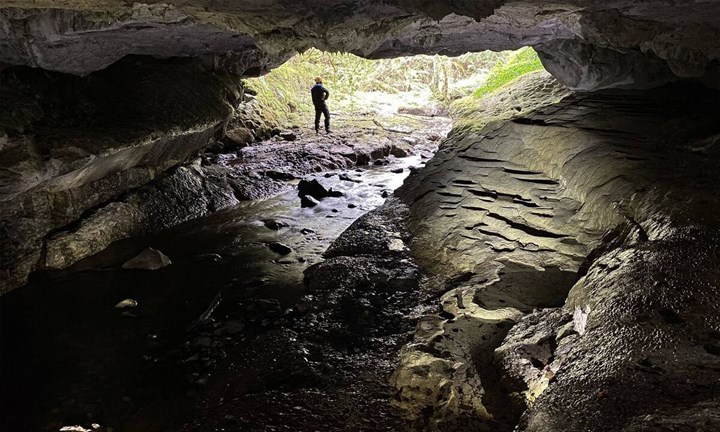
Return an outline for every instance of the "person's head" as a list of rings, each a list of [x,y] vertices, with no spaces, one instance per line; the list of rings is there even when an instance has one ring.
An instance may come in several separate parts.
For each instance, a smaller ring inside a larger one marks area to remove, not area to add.
[[[315,83],[318,84],[322,84],[322,78],[320,77],[316,77],[315,79]]]

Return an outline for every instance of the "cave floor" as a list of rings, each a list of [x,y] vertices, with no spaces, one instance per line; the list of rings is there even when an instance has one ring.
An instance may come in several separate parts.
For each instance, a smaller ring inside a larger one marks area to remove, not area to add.
[[[323,252],[354,220],[385,202],[387,195],[400,186],[412,167],[424,166],[428,151],[403,158],[388,157],[389,164],[318,173],[309,177],[344,194],[338,198],[325,198],[315,208],[301,208],[296,188],[265,200],[245,201],[237,206],[150,236],[123,240],[65,270],[35,273],[27,286],[3,297],[0,303],[2,324],[2,399],[7,415],[3,414],[3,430],[24,431],[53,430],[76,425],[96,430],[313,430],[321,424],[340,430],[397,430],[402,421],[389,408],[387,381],[400,346],[408,340],[410,327],[400,330],[374,348],[357,354],[351,346],[327,347],[295,341],[297,303],[312,301],[303,284],[303,270],[323,260]],[[168,254],[174,264],[154,271],[120,269],[121,264],[149,246]],[[287,256],[276,253],[267,246],[276,241],[293,249]],[[137,307],[124,310],[112,307],[124,299],[137,300]],[[409,296],[406,309],[418,305]]]

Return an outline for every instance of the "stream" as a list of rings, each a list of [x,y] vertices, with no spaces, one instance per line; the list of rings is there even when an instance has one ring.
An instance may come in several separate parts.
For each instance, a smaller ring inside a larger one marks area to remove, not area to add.
[[[325,198],[314,208],[301,208],[296,188],[269,199],[243,202],[235,207],[181,225],[155,235],[116,242],[107,249],[62,271],[34,273],[26,286],[0,298],[2,354],[2,429],[11,431],[68,430],[160,430],[187,422],[191,407],[218,362],[226,361],[223,347],[194,331],[202,315],[222,316],[226,326],[214,333],[235,336],[223,338],[238,344],[267,327],[283,327],[282,317],[273,321],[265,316],[280,317],[303,296],[303,270],[323,260],[322,254],[333,240],[359,217],[383,203],[388,194],[400,186],[412,167],[423,166],[424,160],[418,155],[400,159],[390,158],[391,164],[311,175],[326,187],[343,192],[342,198]],[[120,269],[120,265],[149,246],[168,254],[174,264],[155,271]],[[288,255],[279,255],[267,246],[277,241],[293,249]],[[137,308],[123,310],[113,307],[124,299],[137,300]],[[201,357],[192,353],[198,346],[215,354]]]

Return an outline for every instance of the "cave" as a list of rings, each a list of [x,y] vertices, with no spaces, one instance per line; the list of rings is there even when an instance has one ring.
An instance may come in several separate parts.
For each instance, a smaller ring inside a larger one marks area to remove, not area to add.
[[[328,0],[321,2],[172,0],[164,2],[19,0],[0,3],[0,431],[251,431],[258,430],[417,431],[720,431],[720,248],[719,140],[720,134],[720,1],[522,1]],[[262,95],[247,81],[266,77],[311,50],[347,53],[371,60],[533,49],[543,68],[523,73],[481,96],[456,102],[450,115],[415,111],[412,132],[380,121],[360,127],[364,135],[316,135],[308,124],[292,130],[271,125],[255,108]]]

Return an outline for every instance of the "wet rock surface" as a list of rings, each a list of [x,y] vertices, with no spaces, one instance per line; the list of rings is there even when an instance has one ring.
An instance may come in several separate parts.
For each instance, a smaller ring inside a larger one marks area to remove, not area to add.
[[[144,270],[156,270],[172,264],[171,260],[163,253],[153,248],[148,248],[135,257],[123,264],[122,268],[131,270],[135,269]]]
[[[322,263],[326,247],[356,219],[385,201],[379,191],[399,187],[407,173],[407,167],[423,165],[420,155],[403,158],[386,157],[390,164],[308,174],[303,177],[343,193],[322,199],[315,208],[299,207],[295,180],[285,184],[286,191],[265,200],[239,201],[236,205],[154,235],[145,235],[117,242],[99,254],[80,261],[65,271],[34,273],[30,285],[1,298],[2,329],[17,337],[1,337],[4,353],[2,404],[15,414],[2,418],[2,425],[18,430],[57,429],[68,424],[90,429],[93,422],[117,430],[258,430],[266,427],[312,429],[318,424],[329,430],[402,430],[406,423],[388,402],[393,390],[386,384],[397,352],[413,328],[412,313],[418,302],[417,269],[406,256],[404,221],[407,211],[395,205],[378,216],[370,216],[342,238],[346,256],[308,271],[309,288],[302,287],[304,269]],[[121,270],[121,265],[149,246],[168,254],[174,264],[151,272]],[[21,304],[32,303],[42,320],[29,320]],[[293,249],[283,257],[267,246],[277,242]],[[247,148],[259,156],[272,151],[270,144],[266,150]],[[272,157],[258,157],[264,163],[271,164]],[[338,280],[345,274],[352,275],[346,283]],[[36,370],[49,370],[48,375],[38,376]],[[258,182],[274,181],[257,176]]]
[[[45,237],[68,227],[92,210],[97,210],[127,193],[163,176],[164,172],[185,161],[203,147],[233,113],[230,102],[238,99],[242,91],[236,81],[206,72],[197,62],[186,60],[150,61],[129,58],[87,79],[23,68],[2,71],[1,97],[5,102],[0,109],[0,175],[2,179],[0,198],[1,241],[0,292],[22,285],[31,270],[45,265],[61,267],[68,264],[58,251],[68,249],[66,242],[60,240],[51,246],[47,260],[43,253]],[[100,250],[116,238],[94,227],[74,227],[89,234],[80,239],[77,249],[84,249],[81,257]],[[122,219],[107,218],[103,223],[110,226],[144,218],[144,209],[119,203],[115,213],[125,213]],[[212,195],[212,191],[196,191],[194,195]],[[182,175],[173,181],[186,182],[191,180]],[[116,231],[129,230],[128,226],[119,226]],[[104,218],[106,212],[100,210],[97,218]],[[169,86],[165,78],[178,81]],[[69,263],[75,262],[70,254]]]
[[[405,148],[404,158],[416,151],[431,151],[437,145],[428,138],[447,126],[449,119],[434,119],[415,131],[416,148],[408,147],[398,135],[354,127],[340,128],[336,135],[319,137],[296,129],[292,143],[275,134],[276,140],[257,141],[274,135],[268,123],[264,122],[254,103],[248,101],[239,79],[207,72],[196,62],[185,60],[161,61],[129,58],[105,71],[83,78],[18,68],[3,71],[3,95],[12,103],[4,105],[0,120],[6,143],[1,149],[3,162],[0,172],[5,180],[2,190],[2,252],[0,292],[20,286],[31,271],[40,268],[61,269],[99,252],[117,240],[156,232],[236,205],[239,201],[267,198],[295,186],[288,182],[312,173],[368,164],[379,158],[387,158],[397,146]],[[168,90],[156,80],[170,76],[186,83]],[[177,112],[182,106],[203,106],[197,109]],[[66,94],[79,97],[75,103],[63,98]],[[73,103],[86,107],[78,111]],[[224,135],[221,142],[212,140]]]
[[[387,384],[397,350],[405,342],[413,327],[412,320],[408,316],[419,302],[419,272],[408,256],[408,248],[385,248],[374,253],[368,247],[377,239],[388,245],[408,238],[402,220],[408,210],[396,202],[389,202],[378,210],[357,220],[340,238],[354,237],[371,225],[378,235],[364,240],[324,261],[308,268],[305,273],[306,294],[286,313],[276,312],[281,321],[273,320],[274,329],[254,336],[250,348],[229,348],[228,355],[234,362],[216,371],[208,386],[223,385],[240,371],[255,378],[245,383],[247,394],[234,387],[235,398],[218,406],[213,398],[204,398],[201,410],[189,430],[212,430],[222,423],[221,419],[231,415],[241,430],[256,430],[260,428],[283,430],[412,430],[412,425],[398,415],[388,403],[392,390]]]
[[[423,287],[441,297],[438,312],[421,318],[413,341],[404,348],[392,381],[401,393],[396,403],[412,417],[442,431],[452,427],[520,431],[709,430],[716,429],[712,386],[689,390],[716,379],[712,337],[717,332],[714,234],[718,221],[710,210],[719,199],[713,186],[718,158],[714,145],[717,127],[713,120],[719,108],[705,88],[675,86],[649,92],[611,92],[589,95],[569,95],[528,115],[522,113],[488,124],[476,132],[455,131],[428,166],[410,178],[396,194],[409,205],[413,256],[429,277]]]

